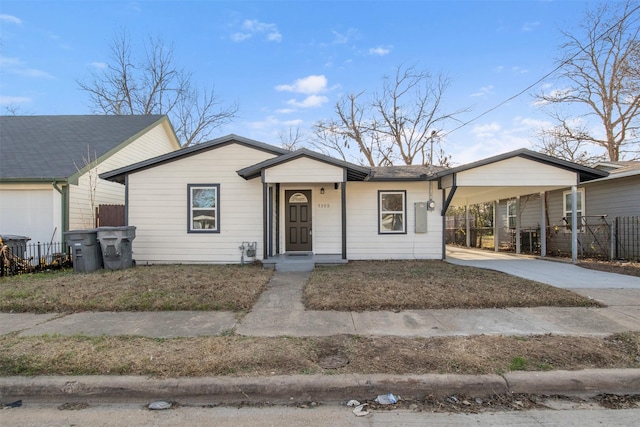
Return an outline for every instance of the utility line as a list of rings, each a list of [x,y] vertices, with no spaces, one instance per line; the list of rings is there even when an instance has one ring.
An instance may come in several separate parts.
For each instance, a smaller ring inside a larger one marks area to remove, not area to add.
[[[442,137],[447,136],[497,109],[531,89],[555,73],[578,56],[582,52],[579,50],[578,52],[563,61],[555,68],[516,94],[508,98],[473,118],[463,123],[442,135]],[[623,21],[640,9],[640,4],[626,14],[592,41],[588,46],[591,47],[598,41],[603,38]]]

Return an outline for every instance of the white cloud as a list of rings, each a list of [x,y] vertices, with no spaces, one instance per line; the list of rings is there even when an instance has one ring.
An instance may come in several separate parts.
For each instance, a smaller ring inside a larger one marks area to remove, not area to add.
[[[14,16],[6,14],[0,14],[0,21],[3,22],[7,23],[20,25],[22,24],[22,20]]]
[[[483,125],[479,125],[472,128],[471,133],[475,136],[481,138],[487,138],[494,137],[496,133],[497,133],[501,130],[501,126],[498,123],[495,122]]]
[[[108,66],[108,64],[103,62],[92,62],[90,65],[94,68],[102,70],[102,69],[106,69]]]
[[[349,28],[345,33],[340,33],[332,29],[332,33],[334,36],[333,44],[346,44],[355,39],[360,38],[359,34],[357,30],[353,28]]]
[[[0,105],[6,105],[4,106],[19,104],[23,104],[31,102],[31,99],[27,97],[11,96],[0,96]]]
[[[482,87],[476,92],[471,94],[470,97],[486,97],[486,96],[494,94],[493,89],[493,85],[487,85],[489,86]]]
[[[282,36],[275,24],[261,22],[257,20],[246,19],[242,24],[242,31],[235,32],[231,36],[232,41],[239,42],[252,38],[254,35],[265,34],[268,41],[280,42],[282,40]]]
[[[390,48],[386,48],[381,46],[378,47],[369,49],[369,54],[371,55],[384,56],[390,53]]]
[[[327,86],[327,78],[323,75],[311,75],[307,77],[295,80],[293,84],[285,84],[276,86],[275,90],[307,94],[317,94],[325,91]]]
[[[19,59],[15,58],[0,56],[0,66],[9,73],[16,75],[33,78],[40,78],[53,79],[52,75],[45,71],[27,67],[25,63]]]
[[[536,22],[528,22],[524,23],[522,27],[522,31],[527,32],[533,31],[534,29],[540,25],[540,22],[538,21],[534,21]]]
[[[519,66],[515,66],[511,69],[514,74],[524,74],[528,73],[528,70],[520,67]]]
[[[314,95],[310,95],[301,102],[294,99],[287,101],[287,104],[297,107],[302,108],[312,108],[319,107],[328,102],[328,98],[325,96]]]
[[[296,112],[296,109],[288,108],[282,108],[284,109],[279,109],[275,111],[276,113],[283,114],[290,114]]]

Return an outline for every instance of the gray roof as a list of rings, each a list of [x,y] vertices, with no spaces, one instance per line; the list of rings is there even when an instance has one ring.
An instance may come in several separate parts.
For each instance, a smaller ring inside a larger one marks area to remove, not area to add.
[[[398,166],[389,166],[372,168],[372,175],[370,179],[372,181],[400,181],[405,180],[409,181],[424,180],[430,180],[438,172],[446,170],[446,168],[442,166],[434,166],[432,167],[420,165],[402,165]]]
[[[232,134],[225,136],[206,142],[194,145],[159,156],[117,169],[100,174],[100,178],[124,184],[126,175],[142,170],[150,168],[213,149],[230,144],[235,143],[239,144],[277,155],[283,155],[290,152],[282,148],[250,139]]]
[[[85,166],[85,159],[89,156],[100,161],[102,156],[130,141],[162,120],[167,120],[165,115],[125,115],[117,116],[95,115],[66,115],[62,116],[0,116],[0,180],[15,181],[64,180],[72,176]]]

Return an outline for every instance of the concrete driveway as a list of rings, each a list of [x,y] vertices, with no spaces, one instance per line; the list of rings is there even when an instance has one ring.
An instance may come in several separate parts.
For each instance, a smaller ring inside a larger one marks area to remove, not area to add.
[[[448,246],[446,255],[447,261],[453,264],[463,265],[499,271],[558,287],[569,289],[621,289],[640,290],[640,277],[636,277],[592,270],[579,267],[571,263],[556,261],[543,260],[535,257],[511,254],[475,249],[470,249]]]

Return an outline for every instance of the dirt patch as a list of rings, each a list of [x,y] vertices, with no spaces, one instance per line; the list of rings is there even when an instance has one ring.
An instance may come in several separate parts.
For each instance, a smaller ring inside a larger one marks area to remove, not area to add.
[[[222,310],[241,311],[250,309],[266,286],[273,272],[256,265],[154,265],[114,271],[102,270],[86,274],[79,274],[68,271],[22,275],[2,278],[0,282],[0,312],[38,312],[124,311],[193,310]]]
[[[495,271],[451,264],[441,261],[355,261],[339,266],[318,266],[313,272],[304,292],[304,303],[308,310],[340,310],[347,311],[470,308],[489,308],[555,306],[599,306],[601,304],[570,291]]]
[[[578,265],[584,268],[607,272],[640,277],[640,263],[636,262],[603,261],[594,259],[590,260],[581,260]]]
[[[560,369],[569,370],[596,368],[640,368],[640,333],[614,334],[607,338],[543,335],[514,337],[492,336],[418,338],[341,336],[299,338],[283,337],[272,338],[233,336],[167,339],[156,339],[137,337],[64,337],[60,336],[20,337],[10,335],[0,336],[0,375],[141,375],[157,377],[260,376],[327,373],[400,374],[454,373],[461,374],[498,374],[514,370],[540,371]],[[347,363],[324,369],[321,364],[327,356],[344,355]]]

